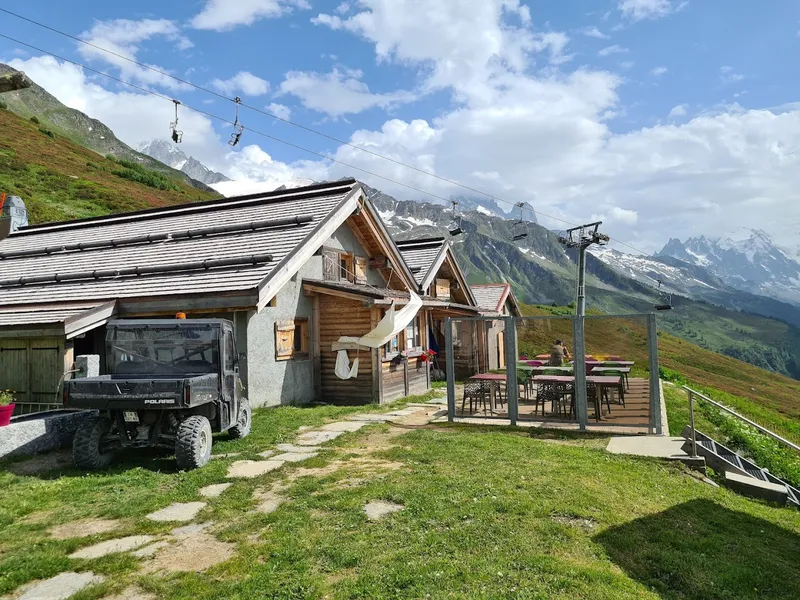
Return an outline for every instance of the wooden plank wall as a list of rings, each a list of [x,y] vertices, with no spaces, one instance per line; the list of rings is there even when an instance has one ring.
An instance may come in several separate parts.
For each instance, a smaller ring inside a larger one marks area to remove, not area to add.
[[[65,354],[64,341],[57,338],[33,338],[29,339],[0,339],[0,388],[16,390],[17,405],[14,414],[25,414],[54,408],[61,404],[61,398],[58,393],[59,383],[65,370]]]
[[[381,403],[386,403],[406,396],[405,371],[405,364],[401,361],[397,362],[393,361],[382,361],[381,366],[382,370],[381,374],[382,380],[382,394]]]
[[[372,353],[378,351],[347,351],[351,364],[358,354],[360,364],[357,378],[346,380],[339,379],[335,374],[336,352],[331,351],[331,345],[342,336],[360,337],[372,330],[372,319],[371,310],[358,301],[329,295],[319,295],[320,386],[322,394],[321,401],[330,403],[354,405],[367,404],[378,401],[373,392],[373,360]]]

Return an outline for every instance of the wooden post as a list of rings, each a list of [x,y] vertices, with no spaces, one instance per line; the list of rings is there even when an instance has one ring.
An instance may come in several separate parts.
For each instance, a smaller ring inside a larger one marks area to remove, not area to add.
[[[322,401],[322,374],[320,333],[321,321],[320,300],[319,295],[315,294],[312,298],[312,365],[314,389],[314,394],[317,401]]]
[[[373,376],[372,387],[373,401],[381,404],[383,399],[382,388],[382,365],[380,359],[380,349],[375,348],[370,351],[372,366],[372,378]],[[381,317],[380,313],[381,309],[374,306],[371,310],[371,326],[370,330],[374,329],[380,321]]]

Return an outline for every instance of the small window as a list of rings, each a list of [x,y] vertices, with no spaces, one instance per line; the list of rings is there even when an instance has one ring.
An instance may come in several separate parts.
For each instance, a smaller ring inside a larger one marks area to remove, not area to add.
[[[354,261],[353,255],[345,253],[339,254],[340,276],[340,280],[344,281],[355,282]]]
[[[309,342],[308,319],[295,319],[291,321],[284,321],[276,323],[275,327],[276,331],[276,338],[275,342],[276,352],[276,360],[286,360],[293,359],[308,358],[309,350]]]
[[[418,322],[416,318],[405,328],[405,350],[412,350],[420,346]]]
[[[225,346],[224,351],[225,362],[224,367],[226,371],[233,371],[235,367],[235,353],[233,337],[232,333],[226,331],[224,337],[224,342]]]

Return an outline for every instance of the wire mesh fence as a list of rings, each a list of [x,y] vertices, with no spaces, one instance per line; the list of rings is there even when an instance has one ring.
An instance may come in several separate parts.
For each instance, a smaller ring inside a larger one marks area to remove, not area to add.
[[[660,433],[662,401],[658,376],[657,335],[654,314],[577,317],[573,316],[452,318],[446,328],[449,333],[444,348],[448,389],[449,420],[506,420],[512,423],[538,422],[556,427],[587,429],[599,428],[642,433]]]

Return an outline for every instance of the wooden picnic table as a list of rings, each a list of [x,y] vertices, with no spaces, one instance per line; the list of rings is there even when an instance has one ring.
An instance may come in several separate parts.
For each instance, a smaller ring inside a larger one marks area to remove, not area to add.
[[[625,383],[625,387],[629,388],[629,384],[628,377],[631,371],[630,367],[595,367],[591,369],[591,373],[602,376],[603,374],[612,372],[617,373],[621,373]]]
[[[557,371],[565,373],[572,373],[574,369],[573,366],[550,366],[542,365],[544,366],[532,367],[526,367],[532,371],[541,372],[547,370]]]
[[[597,366],[605,366],[612,367],[616,366],[621,367],[633,367],[636,363],[633,361],[602,361],[588,360],[584,362],[588,365]]]

